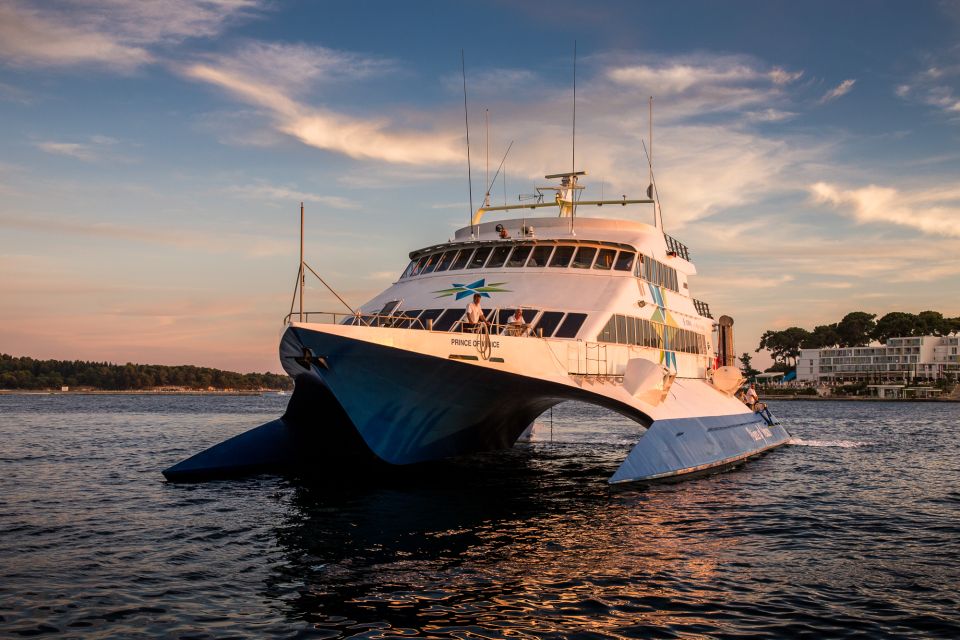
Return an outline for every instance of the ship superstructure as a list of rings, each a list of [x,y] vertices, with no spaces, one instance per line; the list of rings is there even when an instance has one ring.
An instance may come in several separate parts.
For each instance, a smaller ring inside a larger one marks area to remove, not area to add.
[[[610,482],[660,479],[729,466],[786,442],[790,434],[766,411],[755,411],[733,396],[743,380],[732,362],[732,320],[715,321],[707,305],[691,296],[689,278],[697,273],[687,247],[654,225],[629,220],[576,216],[577,209],[588,206],[617,208],[651,200],[578,201],[582,171],[546,176],[561,181],[550,201],[478,209],[470,224],[446,242],[410,252],[408,264],[390,287],[349,314],[290,310],[280,347],[281,364],[298,382],[284,417],[212,448],[164,472],[173,480],[257,467],[369,458],[393,464],[408,464],[512,446],[542,412],[567,399],[604,406],[635,420],[642,435]],[[473,326],[465,320],[465,306],[478,295],[486,321]],[[514,209],[531,216],[484,222],[485,213]],[[560,215],[542,218],[535,210],[551,207]]]

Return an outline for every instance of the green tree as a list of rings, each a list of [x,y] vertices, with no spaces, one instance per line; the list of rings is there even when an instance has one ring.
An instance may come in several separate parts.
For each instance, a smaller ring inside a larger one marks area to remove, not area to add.
[[[833,347],[840,343],[840,336],[837,330],[837,324],[833,324],[816,326],[808,339],[801,344],[801,348],[810,348],[817,349]]]
[[[877,320],[870,336],[884,345],[887,341],[890,337],[898,337],[914,335],[919,322],[918,316],[910,313],[896,311],[888,313]]]
[[[870,343],[871,333],[874,329],[876,324],[875,322],[876,314],[870,314],[860,311],[848,313],[837,325],[836,330],[840,338],[839,345],[843,347],[865,346]]]
[[[761,337],[760,343],[756,352],[763,350],[769,351],[774,361],[795,366],[796,360],[800,354],[801,344],[809,340],[811,335],[809,331],[799,327],[792,327],[779,331],[768,330]]]
[[[753,368],[752,365],[752,357],[748,352],[744,352],[739,358],[741,364],[740,368],[745,378],[750,379],[760,373],[760,371]]]
[[[932,311],[920,311],[917,317],[917,328],[918,332],[913,335],[929,335],[942,336],[951,333],[952,329],[952,324],[949,319],[944,318],[940,312]]]

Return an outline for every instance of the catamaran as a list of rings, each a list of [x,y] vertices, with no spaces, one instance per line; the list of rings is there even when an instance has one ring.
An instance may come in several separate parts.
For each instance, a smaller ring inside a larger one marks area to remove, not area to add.
[[[279,349],[280,362],[297,383],[284,416],[200,453],[164,471],[169,480],[193,479],[265,468],[326,465],[333,461],[376,460],[398,466],[512,447],[540,415],[562,401],[580,401],[604,407],[636,421],[639,439],[608,481],[614,483],[661,480],[728,468],[788,442],[790,434],[765,408],[747,406],[735,396],[744,381],[734,364],[733,319],[724,315],[715,321],[707,304],[690,296],[690,278],[698,272],[685,245],[664,232],[654,213],[654,225],[627,219],[577,216],[577,209],[652,204],[653,199],[622,200],[581,200],[583,170],[545,176],[560,183],[538,188],[537,200],[510,205],[481,207],[452,240],[412,251],[405,269],[391,286],[349,314],[303,311],[303,282],[306,275],[301,232],[300,309],[287,315]],[[465,306],[478,295],[484,319],[473,324],[465,316]],[[525,217],[486,222],[486,215],[520,210]],[[536,215],[553,208],[553,216]]]

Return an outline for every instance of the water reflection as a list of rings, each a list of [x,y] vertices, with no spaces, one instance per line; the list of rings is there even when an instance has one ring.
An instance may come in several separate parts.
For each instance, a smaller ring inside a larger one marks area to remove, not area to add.
[[[616,462],[612,452],[590,449],[538,447],[420,470],[385,483],[379,477],[355,485],[303,479],[293,481],[289,515],[275,531],[285,562],[273,569],[266,595],[284,602],[290,617],[351,634],[357,624],[374,625],[382,633],[411,632],[445,636],[468,634],[496,637],[570,632],[579,628],[613,632],[637,625],[674,629],[706,624],[696,613],[707,611],[719,588],[711,586],[722,552],[738,543],[735,537],[713,537],[702,515],[695,515],[704,501],[717,504],[695,484],[611,492],[605,481]]]

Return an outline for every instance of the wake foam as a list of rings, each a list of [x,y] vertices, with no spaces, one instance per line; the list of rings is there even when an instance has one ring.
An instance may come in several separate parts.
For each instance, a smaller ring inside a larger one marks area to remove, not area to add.
[[[869,446],[875,444],[871,442],[863,442],[843,440],[806,440],[798,438],[791,438],[786,444],[801,446],[820,447],[858,448],[856,447]]]

